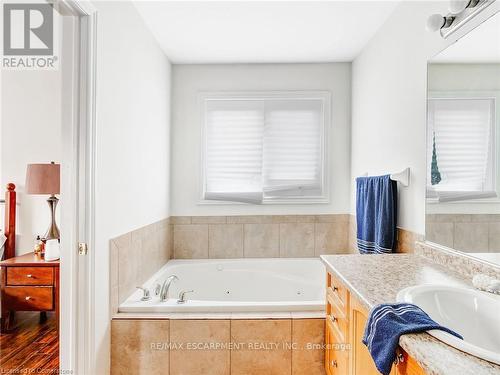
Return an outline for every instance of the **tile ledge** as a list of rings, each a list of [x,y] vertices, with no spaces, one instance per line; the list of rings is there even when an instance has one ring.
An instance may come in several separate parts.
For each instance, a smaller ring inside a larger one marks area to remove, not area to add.
[[[283,319],[287,320],[294,319],[325,319],[325,313],[315,312],[247,312],[196,313],[157,313],[159,312],[145,313],[118,312],[111,315],[111,320],[176,320],[176,319],[191,320],[245,320],[249,319],[254,320],[268,320]]]

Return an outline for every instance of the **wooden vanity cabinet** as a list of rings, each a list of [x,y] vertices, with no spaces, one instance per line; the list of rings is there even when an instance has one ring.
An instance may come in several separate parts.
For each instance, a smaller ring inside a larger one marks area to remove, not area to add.
[[[327,375],[380,375],[367,348],[362,342],[366,322],[368,318],[368,311],[360,301],[349,293],[347,287],[332,274],[327,273],[327,278],[325,338],[326,343],[325,360],[325,370]],[[409,357],[403,349],[398,348],[398,357],[403,359],[393,366],[391,375],[425,375],[425,373],[413,358]]]
[[[350,302],[349,293],[346,287],[337,281],[331,274],[327,273],[327,291],[326,296],[327,300],[326,309],[326,324],[325,339],[326,343],[325,362],[325,368],[327,375],[342,374],[348,374],[349,368],[349,313],[350,309],[349,304]]]

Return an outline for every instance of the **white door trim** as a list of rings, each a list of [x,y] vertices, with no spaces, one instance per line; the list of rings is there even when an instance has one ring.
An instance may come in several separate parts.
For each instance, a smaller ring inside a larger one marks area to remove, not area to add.
[[[95,172],[95,133],[96,59],[97,11],[88,1],[70,0],[59,0],[55,5],[60,13],[74,18],[74,28],[72,56],[73,63],[63,66],[63,158],[62,187],[66,203],[62,208],[62,217],[66,224],[65,234],[62,239],[62,245],[60,283],[61,287],[60,294],[60,370],[83,375],[95,373],[94,328],[94,256]],[[78,246],[80,242],[87,243],[89,251],[86,255],[79,255]]]

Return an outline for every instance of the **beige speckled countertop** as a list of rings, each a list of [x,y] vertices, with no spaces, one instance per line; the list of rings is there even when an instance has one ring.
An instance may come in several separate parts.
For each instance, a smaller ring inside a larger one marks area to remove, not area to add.
[[[413,254],[367,255],[326,255],[321,257],[328,270],[339,277],[356,297],[370,309],[377,304],[395,302],[397,293],[402,289],[411,286],[423,284],[439,284],[470,287],[470,280],[465,279],[462,275],[446,268],[425,257]],[[455,349],[434,338],[426,333],[401,336],[400,345],[410,356],[414,358],[429,375],[481,375],[500,374],[500,366],[485,361]]]

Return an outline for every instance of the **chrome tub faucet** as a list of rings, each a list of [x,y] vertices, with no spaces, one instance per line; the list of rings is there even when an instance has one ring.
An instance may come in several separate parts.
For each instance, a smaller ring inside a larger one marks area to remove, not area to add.
[[[184,290],[179,293],[179,297],[177,301],[177,304],[183,304],[187,302],[186,294],[188,293],[192,293],[195,291],[193,290]]]
[[[179,278],[175,275],[170,275],[162,284],[159,293],[160,298],[160,302],[164,302],[168,299],[169,289],[171,285],[174,280],[179,280]]]
[[[137,286],[136,288],[142,290],[143,294],[141,301],[147,301],[151,300],[151,297],[149,289],[146,288],[141,286]]]

